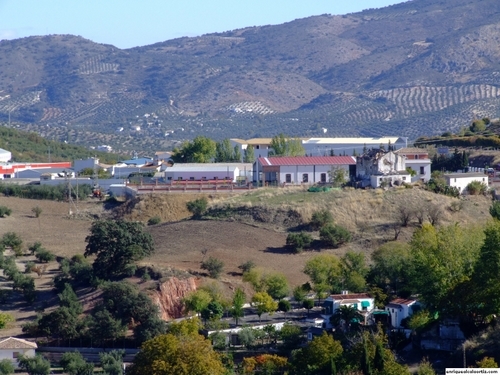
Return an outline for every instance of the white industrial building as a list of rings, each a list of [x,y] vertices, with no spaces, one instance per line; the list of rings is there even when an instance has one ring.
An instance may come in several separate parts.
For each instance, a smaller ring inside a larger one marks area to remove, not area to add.
[[[12,159],[12,155],[11,152],[8,151],[0,148],[0,162],[4,162],[4,163],[8,162]]]

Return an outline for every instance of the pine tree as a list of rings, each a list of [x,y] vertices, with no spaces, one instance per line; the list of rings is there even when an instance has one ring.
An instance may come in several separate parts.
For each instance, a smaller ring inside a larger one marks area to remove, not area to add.
[[[247,145],[247,147],[244,151],[244,162],[247,163],[253,163],[255,160],[254,149],[252,145]]]

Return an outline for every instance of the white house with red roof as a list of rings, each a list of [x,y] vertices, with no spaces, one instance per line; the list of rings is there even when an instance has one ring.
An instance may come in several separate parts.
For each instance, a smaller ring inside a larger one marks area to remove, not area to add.
[[[325,323],[325,328],[332,328],[330,321],[330,319],[335,312],[343,306],[352,307],[356,309],[364,316],[365,320],[364,324],[366,324],[369,316],[375,308],[375,300],[369,293],[349,293],[348,291],[344,291],[340,294],[334,294],[325,299],[323,305],[324,310],[322,316]]]
[[[309,185],[329,182],[329,173],[333,167],[344,170],[348,178],[355,175],[356,162],[356,158],[351,156],[315,156],[311,157],[303,156],[296,156],[294,157],[262,157],[258,158],[254,165],[254,172],[255,170],[254,180],[270,183],[287,184],[293,185],[302,184],[309,184]]]
[[[418,301],[414,299],[408,299],[398,298],[391,301],[384,309],[389,313],[391,325],[395,328],[401,328],[401,322],[406,318],[410,317],[414,313],[414,309],[416,310],[417,306],[420,307]]]

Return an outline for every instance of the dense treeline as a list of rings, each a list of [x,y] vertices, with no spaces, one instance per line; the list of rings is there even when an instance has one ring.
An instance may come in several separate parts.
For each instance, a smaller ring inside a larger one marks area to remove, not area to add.
[[[11,152],[13,161],[22,162],[48,162],[49,160],[53,162],[64,161],[72,161],[78,159],[85,159],[90,157],[97,156],[102,163],[113,164],[125,158],[121,155],[100,152],[82,147],[49,140],[48,140],[35,133],[21,131],[10,128],[0,127],[0,148],[7,150]]]
[[[62,184],[54,186],[42,185],[20,185],[4,183],[0,183],[0,194],[4,194],[6,196],[25,198],[32,199],[51,200],[62,201],[68,199],[68,190],[66,185]],[[78,185],[78,200],[85,200],[92,192],[92,187],[87,184]],[[71,192],[73,200],[77,198],[77,194],[76,189],[72,188]]]

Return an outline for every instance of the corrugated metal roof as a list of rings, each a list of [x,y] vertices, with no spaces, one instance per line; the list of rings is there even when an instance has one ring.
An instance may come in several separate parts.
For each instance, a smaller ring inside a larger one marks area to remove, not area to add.
[[[212,171],[213,172],[218,172],[233,171],[238,167],[234,166],[202,166],[192,167],[180,165],[174,165],[173,167],[169,167],[165,169],[165,172],[204,172],[202,171],[208,172]]]
[[[351,156],[314,156],[312,157],[298,156],[296,157],[275,157],[259,158],[259,163],[264,166],[280,166],[303,165],[356,165],[356,159]]]
[[[386,144],[390,141],[391,143],[395,143],[402,137],[391,137],[369,138],[363,138],[311,138],[302,142],[304,144],[362,144],[371,145],[376,144],[374,145]]]

